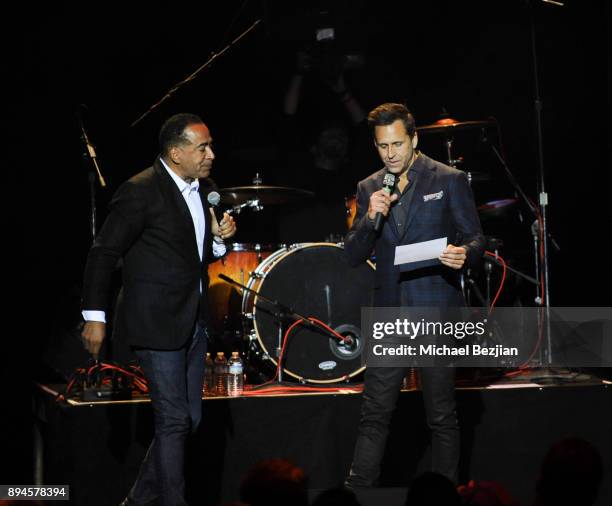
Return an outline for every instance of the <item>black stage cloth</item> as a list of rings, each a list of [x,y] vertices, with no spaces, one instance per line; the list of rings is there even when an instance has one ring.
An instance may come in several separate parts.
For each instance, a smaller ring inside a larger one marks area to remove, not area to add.
[[[212,399],[204,401],[204,424],[188,445],[188,495],[196,505],[216,504],[237,499],[240,479],[254,462],[271,457],[288,458],[308,472],[310,489],[323,489],[339,486],[348,471],[356,435],[361,398],[360,394],[309,395],[254,398]],[[458,389],[459,420],[462,426],[462,457],[459,480],[498,480],[523,504],[532,504],[535,478],[541,461],[550,445],[561,438],[576,436],[586,438],[601,451],[604,462],[604,482],[597,505],[612,504],[612,446],[609,439],[612,422],[612,387],[600,384],[539,387],[524,383],[502,388]],[[44,483],[49,484],[70,484],[72,504],[91,506],[117,504],[128,492],[152,435],[151,409],[148,402],[73,405],[55,401],[49,390],[38,388],[34,406],[42,433],[44,456]],[[382,486],[407,487],[413,473],[428,467],[427,433],[420,391],[401,393],[393,421],[383,468]]]

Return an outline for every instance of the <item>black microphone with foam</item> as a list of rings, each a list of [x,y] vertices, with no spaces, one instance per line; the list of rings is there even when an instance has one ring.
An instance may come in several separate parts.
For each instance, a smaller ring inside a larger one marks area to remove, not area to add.
[[[220,224],[223,218],[224,214],[219,204],[220,204],[221,198],[219,193],[215,191],[211,191],[207,196],[207,200],[213,209],[216,218],[218,223]]]
[[[384,176],[382,189],[390,196],[393,192],[395,187],[396,179],[396,175],[388,171]],[[375,232],[379,232],[382,228],[384,216],[381,212],[377,212],[375,217],[374,228]]]

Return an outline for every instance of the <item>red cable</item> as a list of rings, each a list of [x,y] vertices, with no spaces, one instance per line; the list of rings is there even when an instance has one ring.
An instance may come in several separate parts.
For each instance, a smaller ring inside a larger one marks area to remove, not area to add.
[[[316,393],[322,393],[326,392],[331,393],[336,392],[351,391],[357,393],[361,392],[364,386],[360,385],[347,387],[329,387],[307,386],[302,385],[298,386],[272,386],[261,389],[261,384],[257,390],[250,390],[243,392],[243,396],[253,396],[288,393],[307,393],[311,392]]]
[[[333,334],[338,338],[343,341],[351,340],[348,336],[344,336],[340,334],[330,327],[321,321],[316,318],[312,317],[309,317],[308,320],[321,326]]]
[[[148,386],[141,369],[139,366],[129,365],[128,368],[131,368],[134,372],[129,371],[125,368],[109,363],[101,362],[86,368],[77,368],[72,378],[67,385],[65,392],[62,395],[58,396],[58,400],[64,399],[70,393],[76,382],[79,376],[85,375],[87,379],[91,376],[94,371],[98,370],[100,375],[106,371],[115,370],[126,376],[131,377],[133,381],[133,385],[142,393],[148,393]],[[107,385],[111,384],[111,379],[107,377],[103,377],[99,380],[101,385]]]
[[[500,260],[502,264],[503,270],[502,278],[499,287],[495,296],[489,308],[489,315],[491,314],[500,295],[503,289],[505,283],[507,271],[507,265],[503,258],[499,255],[495,253],[489,251],[485,251],[485,254]]]
[[[540,273],[540,314],[538,334],[538,339],[528,359],[522,364],[518,366],[518,371],[507,375],[520,374],[523,370],[531,368],[529,364],[539,350],[542,342],[544,325],[543,327],[544,316],[543,313],[545,302],[544,279],[543,269]],[[543,231],[543,221],[541,216],[538,212],[539,251],[539,255],[540,265],[543,265],[544,255],[544,251],[543,240],[544,236]]]
[[[270,381],[266,382],[258,386],[260,387],[274,382],[275,379],[279,377],[282,361],[285,351],[286,346],[288,342],[288,338],[293,329],[304,322],[301,320],[296,320],[293,324],[289,326],[284,335],[280,353],[278,358],[276,370],[274,377]],[[312,317],[307,317],[308,320],[321,326],[329,331],[337,337],[343,341],[348,340],[349,338],[340,334],[321,321],[316,318]]]

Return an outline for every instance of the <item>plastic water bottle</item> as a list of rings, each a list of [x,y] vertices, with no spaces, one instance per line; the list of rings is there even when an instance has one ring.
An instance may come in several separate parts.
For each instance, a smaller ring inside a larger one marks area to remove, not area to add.
[[[228,362],[227,387],[227,396],[241,396],[243,392],[244,378],[243,370],[244,372],[243,362],[239,354],[236,350],[232,355]]]
[[[214,361],[214,378],[216,394],[222,396],[226,395],[226,380],[228,369],[228,364],[226,360],[223,352],[218,352]]]
[[[203,392],[205,396],[211,396],[215,394],[214,369],[214,363],[211,356],[210,352],[207,352],[205,362],[205,375],[204,379]]]

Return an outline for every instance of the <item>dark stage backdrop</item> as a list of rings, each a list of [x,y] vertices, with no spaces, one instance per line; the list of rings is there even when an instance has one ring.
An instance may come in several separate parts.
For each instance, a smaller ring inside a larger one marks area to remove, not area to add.
[[[97,196],[100,223],[113,190],[125,179],[148,166],[157,154],[156,137],[161,122],[173,113],[187,111],[200,114],[211,127],[217,154],[213,175],[221,187],[248,184],[256,171],[269,183],[282,180],[287,167],[281,155],[282,100],[295,65],[295,51],[311,42],[319,19],[313,4],[327,10],[343,50],[364,55],[365,67],[346,71],[348,85],[366,111],[383,101],[405,101],[414,112],[420,126],[436,121],[443,107],[458,120],[476,120],[494,116],[500,122],[507,161],[530,197],[536,198],[537,148],[534,116],[534,85],[529,26],[530,12],[535,15],[543,112],[544,155],[550,203],[550,228],[562,249],[551,254],[551,296],[554,305],[610,305],[608,256],[611,228],[610,138],[607,120],[610,114],[609,2],[568,0],[562,9],[534,0],[392,2],[378,1],[291,3],[253,0],[216,2],[50,2],[33,9],[24,4],[9,21],[18,31],[5,46],[8,81],[17,86],[17,92],[4,97],[19,112],[9,125],[14,136],[6,163],[8,212],[4,216],[16,238],[9,265],[26,265],[17,271],[20,288],[12,298],[27,309],[11,342],[23,342],[25,357],[19,364],[22,378],[25,364],[36,364],[44,348],[78,321],[78,300],[82,270],[90,240],[87,172],[81,162],[82,148],[75,111],[85,103],[84,118],[109,187]],[[339,117],[345,112],[319,78],[308,75],[297,116],[308,133],[328,117]],[[259,17],[263,24],[201,75],[133,129],[128,125],[178,81],[185,77]],[[512,196],[499,165],[475,136],[468,136],[456,145],[472,166],[493,175],[495,197]],[[251,241],[274,235],[274,215],[271,209],[261,225],[245,214],[236,241]],[[531,271],[529,227],[524,226],[506,249],[526,248],[524,269]],[[421,139],[426,152],[440,158],[442,138]],[[376,170],[379,165],[359,168],[355,175]],[[477,200],[486,200],[485,193],[475,188]]]

